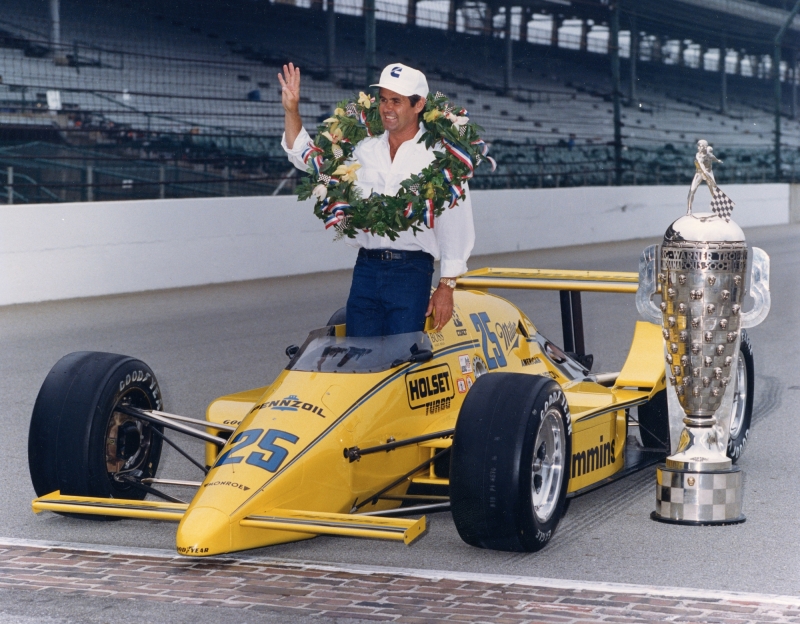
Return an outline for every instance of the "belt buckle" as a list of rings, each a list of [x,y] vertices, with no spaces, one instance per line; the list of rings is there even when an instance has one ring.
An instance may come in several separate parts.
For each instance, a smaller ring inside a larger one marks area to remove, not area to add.
[[[393,256],[393,252],[390,250],[384,250],[381,255],[381,259],[385,261],[390,261],[394,259]]]

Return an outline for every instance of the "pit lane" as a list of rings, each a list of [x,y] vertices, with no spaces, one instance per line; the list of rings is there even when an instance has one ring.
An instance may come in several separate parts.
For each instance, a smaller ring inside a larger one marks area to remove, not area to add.
[[[512,575],[793,595],[800,593],[800,550],[795,527],[800,439],[794,408],[800,395],[798,260],[799,225],[748,229],[748,243],[763,247],[772,258],[772,312],[762,325],[750,331],[757,359],[754,422],[748,447],[740,464],[746,472],[744,502],[747,523],[728,527],[683,527],[653,523],[649,518],[655,499],[653,468],[573,501],[552,542],[539,554],[500,553],[470,548],[459,539],[448,513],[429,515],[429,534],[410,548],[391,543],[323,537],[257,551],[262,556],[345,565],[383,565],[401,568]],[[0,536],[124,547],[174,548],[174,524],[145,521],[92,522],[45,514],[35,517],[29,509],[33,493],[27,471],[27,427],[38,388],[51,366],[65,353],[80,350],[109,351],[137,356],[149,364],[159,377],[168,411],[201,417],[208,402],[220,395],[269,383],[286,363],[285,346],[302,342],[308,330],[321,325],[346,300],[350,272],[335,273],[138,294],[0,308],[0,334],[3,348],[0,363],[0,444],[5,477],[0,484]],[[583,295],[587,351],[595,354],[595,372],[619,370],[630,344],[636,312],[632,295]],[[640,251],[655,240],[638,241],[473,258],[469,266],[509,266],[636,271]],[[541,332],[559,342],[561,330],[557,293],[505,291],[532,319]],[[196,480],[201,475],[174,452],[166,448],[161,475]]]

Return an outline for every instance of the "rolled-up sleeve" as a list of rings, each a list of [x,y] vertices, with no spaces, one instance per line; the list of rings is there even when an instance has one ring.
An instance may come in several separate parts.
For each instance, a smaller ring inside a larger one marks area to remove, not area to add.
[[[303,126],[294,143],[291,148],[287,145],[285,131],[282,137],[281,146],[287,154],[289,160],[294,166],[302,171],[307,171],[308,166],[303,160],[302,155],[303,151],[311,141],[310,135]]]
[[[434,229],[440,253],[440,274],[444,277],[455,277],[467,272],[467,261],[474,246],[475,234],[470,192],[468,185],[464,184],[465,199],[461,200],[455,207],[446,209],[437,220]]]

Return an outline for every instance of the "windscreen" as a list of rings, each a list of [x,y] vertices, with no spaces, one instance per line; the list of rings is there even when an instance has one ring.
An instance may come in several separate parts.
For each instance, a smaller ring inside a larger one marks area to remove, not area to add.
[[[303,345],[287,366],[287,370],[333,373],[371,373],[384,371],[408,361],[412,356],[423,351],[432,351],[432,346],[426,333],[420,332],[372,337],[338,337],[332,334],[332,328],[326,327],[311,332]]]

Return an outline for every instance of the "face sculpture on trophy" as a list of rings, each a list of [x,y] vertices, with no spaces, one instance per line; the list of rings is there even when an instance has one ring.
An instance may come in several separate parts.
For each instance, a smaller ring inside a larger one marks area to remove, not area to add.
[[[681,418],[683,426],[675,451],[657,471],[657,504],[651,518],[661,521],[685,524],[726,524],[742,522],[742,473],[725,454],[730,424],[715,416],[735,375],[742,329],[759,324],[768,314],[770,303],[768,280],[769,258],[760,248],[752,249],[750,292],[756,306],[747,313],[742,310],[748,266],[748,251],[743,230],[729,218],[734,203],[718,189],[710,170],[710,159],[716,160],[705,141],[698,141],[697,172],[689,196],[689,212],[671,224],[664,235],[663,244],[650,246],[642,254],[637,307],[645,318],[662,326],[665,347],[667,391],[676,393],[678,407],[670,412],[670,420]],[[691,203],[698,184],[704,179],[712,192],[711,213],[691,214]],[[659,308],[650,299],[658,292],[662,296]]]

